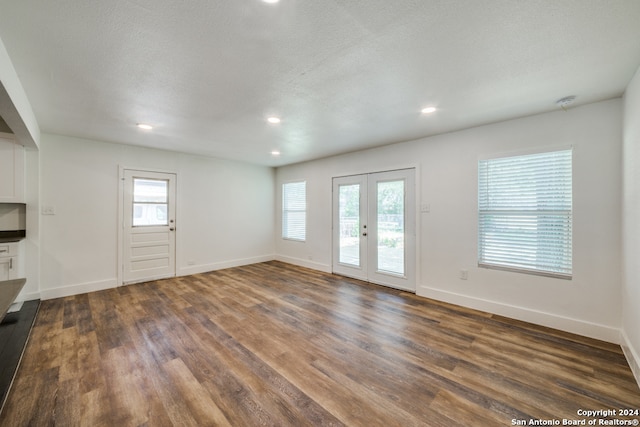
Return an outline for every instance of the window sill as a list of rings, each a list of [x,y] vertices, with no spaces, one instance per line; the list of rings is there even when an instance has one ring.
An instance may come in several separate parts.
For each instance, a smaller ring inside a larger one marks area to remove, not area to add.
[[[572,280],[572,274],[566,274],[554,272],[544,271],[522,268],[512,267],[497,265],[482,263],[478,263],[478,267],[481,268],[489,269],[506,271],[518,273],[534,275],[565,280]]]

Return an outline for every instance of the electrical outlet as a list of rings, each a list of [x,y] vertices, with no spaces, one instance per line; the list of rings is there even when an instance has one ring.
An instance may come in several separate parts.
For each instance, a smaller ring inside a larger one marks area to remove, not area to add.
[[[463,269],[461,270],[460,271],[459,276],[461,280],[467,280],[468,278],[468,270]]]
[[[55,208],[52,206],[43,206],[41,209],[42,216],[43,215],[55,215]]]

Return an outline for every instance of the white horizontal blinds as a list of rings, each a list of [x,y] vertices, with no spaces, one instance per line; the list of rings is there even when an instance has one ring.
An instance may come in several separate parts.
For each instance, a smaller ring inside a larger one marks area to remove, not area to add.
[[[282,226],[282,238],[305,241],[306,237],[306,182],[301,182],[283,183],[283,203]]]
[[[553,152],[485,160],[479,161],[479,265],[518,269],[538,273],[570,278],[572,273],[572,149]]]

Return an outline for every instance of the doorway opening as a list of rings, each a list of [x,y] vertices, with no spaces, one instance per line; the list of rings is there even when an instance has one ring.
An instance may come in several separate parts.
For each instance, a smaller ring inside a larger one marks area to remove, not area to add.
[[[332,269],[335,273],[399,289],[415,292],[416,288],[415,183],[415,169],[398,170],[333,178],[333,256]]]
[[[176,276],[176,174],[128,169],[121,169],[121,189],[122,211],[120,216],[122,229],[120,265],[121,284],[129,284]]]

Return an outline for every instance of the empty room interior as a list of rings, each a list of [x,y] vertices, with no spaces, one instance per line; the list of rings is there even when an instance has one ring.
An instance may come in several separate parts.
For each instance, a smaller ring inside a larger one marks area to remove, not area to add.
[[[330,425],[363,426],[639,425],[640,401],[640,2],[636,0],[448,0],[347,1],[255,0],[178,2],[165,0],[80,1],[0,0],[0,309],[0,426]]]

